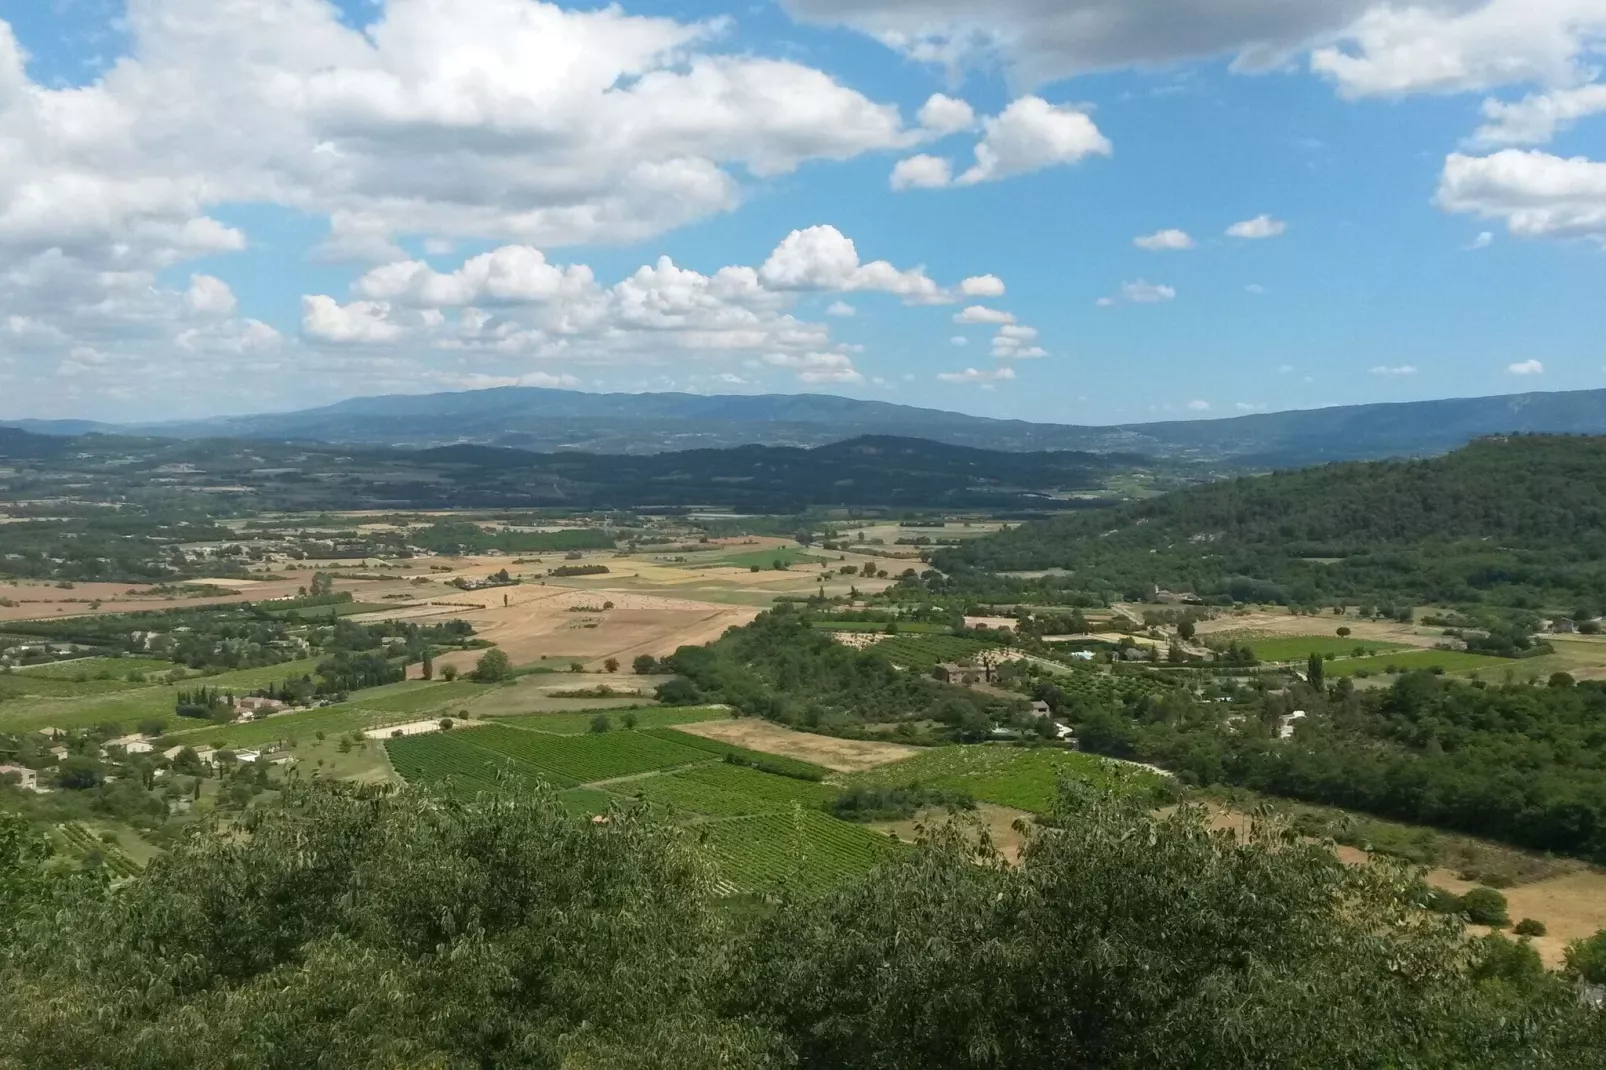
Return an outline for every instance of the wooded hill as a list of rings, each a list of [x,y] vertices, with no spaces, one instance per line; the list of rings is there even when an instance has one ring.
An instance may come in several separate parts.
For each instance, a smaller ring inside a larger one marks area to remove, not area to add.
[[[1242,478],[1186,489],[1148,501],[1033,523],[939,553],[934,563],[946,572],[1072,569],[1071,586],[1115,596],[1138,597],[1160,589],[1197,594],[1206,600],[1314,604],[1369,601],[1476,603],[1534,608],[1581,603],[1597,612],[1606,598],[1606,437],[1515,436],[1483,439],[1438,459],[1342,464]]]

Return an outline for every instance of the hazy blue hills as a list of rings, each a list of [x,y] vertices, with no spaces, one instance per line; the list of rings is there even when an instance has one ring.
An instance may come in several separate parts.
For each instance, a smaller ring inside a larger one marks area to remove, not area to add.
[[[1251,467],[1293,466],[1327,461],[1438,454],[1483,435],[1507,432],[1606,434],[1606,389],[1361,405],[1249,415],[1233,418],[1096,427],[1000,420],[924,408],[816,394],[780,395],[602,394],[528,387],[508,387],[476,391],[353,398],[316,409],[183,422],[115,425],[76,420],[11,422],[15,426],[46,434],[116,433],[183,438],[233,438],[424,447],[469,443],[542,451],[575,450],[605,454],[640,454],[749,445],[812,446],[863,436],[893,435],[992,450],[1124,452],[1179,459],[1228,460]]]

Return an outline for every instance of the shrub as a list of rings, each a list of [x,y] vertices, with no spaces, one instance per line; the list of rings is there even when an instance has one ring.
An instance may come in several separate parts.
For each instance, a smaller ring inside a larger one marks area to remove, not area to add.
[[[607,715],[598,713],[590,722],[589,731],[593,733],[604,733],[610,730],[611,724]]]
[[[1509,923],[1506,898],[1497,890],[1480,886],[1471,890],[1461,897],[1462,908],[1472,923],[1500,927]]]
[[[1520,936],[1539,937],[1546,935],[1547,929],[1544,923],[1531,918],[1522,918],[1513,929],[1514,933]]]

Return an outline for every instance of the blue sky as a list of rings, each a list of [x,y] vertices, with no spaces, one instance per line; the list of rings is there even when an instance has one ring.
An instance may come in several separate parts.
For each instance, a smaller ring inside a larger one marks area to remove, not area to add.
[[[1195,0],[809,0],[741,4],[645,2],[569,8],[520,0],[0,0],[0,416],[141,419],[300,407],[346,396],[522,383],[596,390],[825,391],[992,415],[1084,424],[1182,418],[1370,401],[1606,387],[1606,86],[1597,82],[1606,0],[1451,0],[1431,9],[1354,0],[1199,2]]]

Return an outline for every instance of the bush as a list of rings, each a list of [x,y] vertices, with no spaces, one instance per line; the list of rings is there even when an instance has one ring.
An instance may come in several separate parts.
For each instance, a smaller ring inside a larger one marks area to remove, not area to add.
[[[1506,897],[1497,890],[1485,887],[1476,887],[1461,897],[1462,909],[1472,923],[1503,928],[1509,922]]]
[[[1513,931],[1517,936],[1540,937],[1546,935],[1547,929],[1544,923],[1531,918],[1524,918],[1516,924]]]
[[[1589,938],[1570,943],[1564,951],[1566,973],[1590,984],[1606,984],[1606,929],[1601,929]]]
[[[610,730],[611,724],[607,715],[598,713],[590,722],[589,731],[593,733],[604,733]]]
[[[476,682],[487,683],[498,683],[513,678],[512,666],[507,654],[498,648],[492,648],[480,657],[471,676]]]

